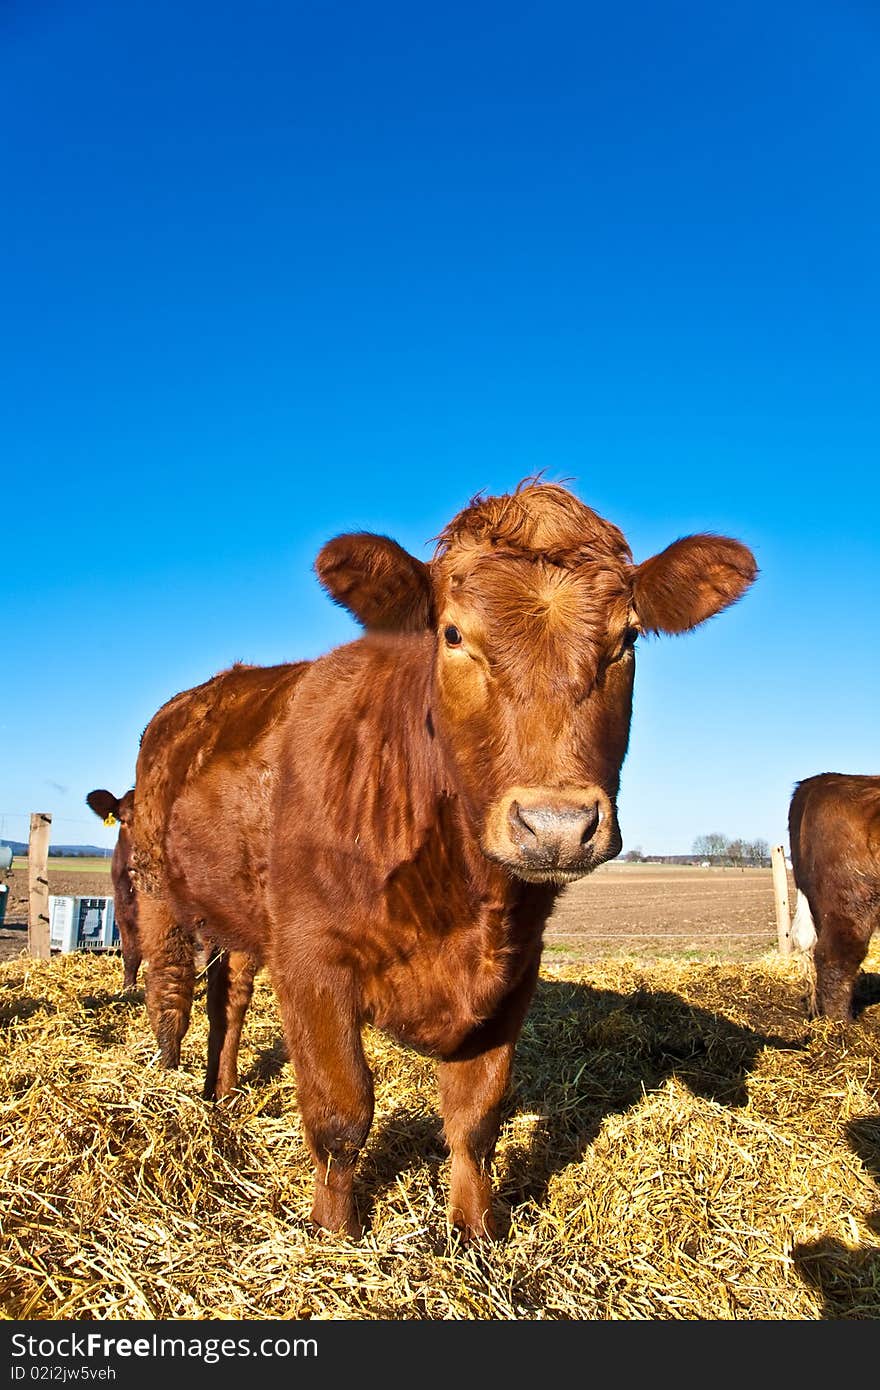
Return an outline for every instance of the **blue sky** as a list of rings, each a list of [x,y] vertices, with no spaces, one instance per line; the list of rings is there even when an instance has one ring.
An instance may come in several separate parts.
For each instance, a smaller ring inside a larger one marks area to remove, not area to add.
[[[114,842],[83,803],[90,787],[131,785],[141,730],[164,699],[238,659],[266,663],[315,655],[355,635],[354,625],[321,594],[310,568],[321,542],[346,528],[381,530],[426,559],[429,539],[477,490],[505,491],[540,468],[623,528],[639,561],[690,530],[725,531],[753,546],[762,574],[742,603],[690,636],[640,643],[633,727],[620,802],[625,848],[681,853],[708,830],[783,843],[793,782],[823,769],[880,773],[880,660],[873,636],[878,599],[880,17],[869,2],[705,3],[377,4],[53,3],[6,4],[0,18],[0,113],[4,130],[0,430],[3,454],[0,836],[26,839],[28,811],[52,811],[54,841]]]

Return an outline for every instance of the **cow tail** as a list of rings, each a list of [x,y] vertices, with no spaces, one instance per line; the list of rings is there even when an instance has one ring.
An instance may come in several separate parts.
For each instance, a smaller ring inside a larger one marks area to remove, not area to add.
[[[796,951],[802,953],[811,952],[818,938],[808,900],[799,888],[797,892],[796,908],[791,929],[791,941]]]

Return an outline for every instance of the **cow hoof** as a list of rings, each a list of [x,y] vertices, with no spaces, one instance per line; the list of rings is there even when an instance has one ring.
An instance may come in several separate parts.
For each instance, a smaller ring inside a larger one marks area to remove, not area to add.
[[[352,1240],[356,1241],[361,1239],[365,1229],[363,1223],[354,1218],[346,1222],[340,1227],[330,1227],[310,1216],[310,1223],[313,1235],[320,1237],[324,1236],[328,1237],[342,1235]]]
[[[238,1085],[224,1086],[219,1083],[214,1085],[206,1081],[203,1090],[203,1100],[210,1102],[219,1102],[231,1098],[236,1092]]]
[[[453,1241],[465,1247],[470,1246],[488,1245],[497,1242],[498,1236],[494,1223],[485,1217],[474,1223],[469,1223],[462,1220],[453,1220],[450,1224],[450,1230]]]
[[[318,1230],[334,1234],[343,1234],[354,1240],[360,1239],[364,1230],[363,1223],[359,1220],[353,1201],[341,1199],[340,1194],[332,1194],[325,1190],[316,1194],[310,1216],[311,1224]]]

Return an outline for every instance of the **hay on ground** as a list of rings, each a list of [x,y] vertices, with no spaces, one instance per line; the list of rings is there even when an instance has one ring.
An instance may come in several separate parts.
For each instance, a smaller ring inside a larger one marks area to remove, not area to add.
[[[461,1248],[445,1221],[447,1171],[431,1063],[372,1032],[366,1040],[376,1080],[376,1120],[361,1164],[359,1198],[369,1229],[360,1242],[310,1231],[311,1175],[298,1124],[295,1079],[285,1059],[269,981],[261,976],[246,1027],[239,1095],[216,1106],[200,1100],[206,1044],[205,1002],[197,1000],[180,1073],[159,1071],[140,992],[123,997],[119,959],[78,955],[0,966],[0,1303],[8,1319],[190,1319],[808,1319],[880,1317],[880,982],[869,956],[860,991],[866,1007],[855,1025],[807,1022],[800,968],[772,954],[754,964],[651,964],[622,959],[545,971],[518,1049],[514,1087],[496,1156],[495,1183],[505,1237],[493,1247]]]

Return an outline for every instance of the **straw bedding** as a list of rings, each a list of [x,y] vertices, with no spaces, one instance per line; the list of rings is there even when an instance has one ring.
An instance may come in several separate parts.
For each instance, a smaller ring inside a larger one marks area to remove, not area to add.
[[[445,1220],[447,1166],[430,1062],[371,1032],[366,1041],[376,1080],[376,1119],[361,1165],[359,1199],[368,1232],[360,1242],[309,1230],[311,1177],[297,1119],[295,1079],[284,1055],[272,991],[262,975],[245,1029],[239,1095],[214,1107],[199,1099],[207,1041],[204,1001],[197,998],[180,1073],[159,1071],[140,992],[123,997],[119,959],[80,955],[0,965],[0,1304],[7,1319],[266,1319],[863,1319],[880,1317],[880,958],[875,947],[860,984],[862,1014],[852,1026],[806,1021],[802,969],[774,953],[748,964],[605,961],[545,971],[518,1048],[515,1081],[496,1157],[495,1182],[504,1238],[493,1246],[461,1247]]]

